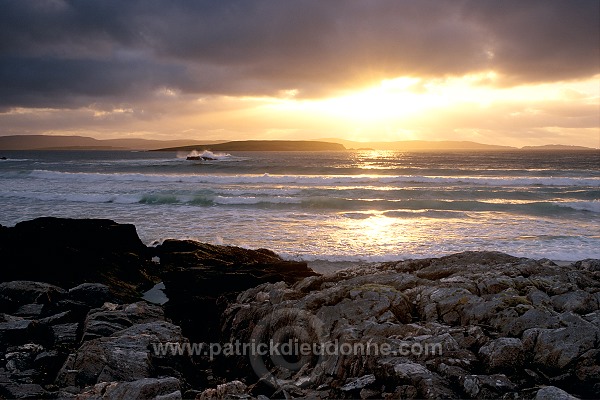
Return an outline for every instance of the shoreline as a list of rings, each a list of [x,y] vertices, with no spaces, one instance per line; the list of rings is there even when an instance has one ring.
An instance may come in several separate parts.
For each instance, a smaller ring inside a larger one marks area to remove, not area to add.
[[[364,264],[340,270],[341,263],[319,265],[324,274],[313,271],[306,262],[285,260],[268,249],[253,250],[184,240],[166,240],[154,247],[145,246],[133,226],[106,220],[42,218],[0,228],[0,371],[0,396],[11,398],[24,397],[59,398],[79,396],[88,398],[153,397],[219,399],[228,397],[379,398],[510,398],[537,399],[574,396],[589,398],[600,397],[600,364],[598,359],[600,338],[600,260],[591,259],[568,263],[521,258],[498,252],[462,252],[442,257]],[[257,352],[250,344],[270,343],[285,348],[284,338],[297,340],[313,349],[312,357],[284,359]],[[143,300],[155,288],[166,297]],[[239,349],[254,349],[249,355]]]

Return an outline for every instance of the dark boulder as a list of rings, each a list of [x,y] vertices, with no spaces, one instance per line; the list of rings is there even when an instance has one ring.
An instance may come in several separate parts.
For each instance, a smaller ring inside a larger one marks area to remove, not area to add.
[[[164,291],[169,300],[165,305],[165,314],[183,328],[183,333],[193,341],[213,341],[219,338],[219,324],[222,313],[229,302],[234,301],[239,293],[263,283],[273,283],[282,281],[291,284],[295,283],[306,277],[318,275],[303,262],[286,261],[273,252],[265,249],[252,250],[228,246],[219,246],[191,241],[168,240],[153,249],[155,255],[160,257],[160,264],[164,271],[163,276],[165,287]]]
[[[0,350],[4,349],[9,346],[23,344],[27,342],[34,328],[35,323],[29,320],[11,318],[3,322],[0,322]]]
[[[59,287],[51,284],[41,282],[25,281],[16,281],[4,282],[0,283],[0,312],[12,313],[22,306],[30,304],[47,304],[57,302],[65,295],[66,291]]]
[[[67,298],[71,300],[81,302],[86,304],[93,308],[101,307],[106,302],[116,301],[114,295],[110,292],[110,288],[105,285],[97,283],[84,283],[68,290]]]
[[[91,219],[69,219],[45,217],[19,223],[11,228],[0,229],[0,281],[32,280],[50,283],[63,287],[72,287],[85,282],[97,282],[107,284],[115,294],[125,299],[137,297],[139,290],[152,285],[156,267],[150,260],[148,249],[140,240],[133,225],[117,223],[111,220]]]

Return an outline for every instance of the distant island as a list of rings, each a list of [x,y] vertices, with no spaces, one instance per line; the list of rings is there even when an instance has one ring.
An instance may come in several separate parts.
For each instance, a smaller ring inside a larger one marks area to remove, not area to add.
[[[319,140],[329,141],[343,144],[348,150],[363,150],[367,149],[378,150],[388,150],[401,151],[420,152],[457,151],[517,151],[521,150],[528,151],[534,150],[547,151],[588,151],[599,150],[594,148],[580,146],[558,145],[554,144],[537,146],[526,146],[521,148],[509,146],[492,145],[469,141],[437,141],[415,140],[384,142],[362,142],[352,141],[334,138],[325,138]]]
[[[595,149],[581,146],[569,145],[561,145],[551,144],[553,145],[531,146],[525,146],[520,149],[525,150],[530,150],[553,151],[566,151],[564,150],[573,151],[577,151],[584,150],[582,151],[593,150],[599,150]]]
[[[223,143],[208,145],[203,145],[201,149],[213,151],[343,151],[347,149],[343,145],[338,143],[319,141],[302,141],[280,140],[249,140],[245,141],[232,141]],[[190,146],[183,146],[157,149],[152,151],[192,151],[198,149],[198,145],[192,145]]]
[[[131,138],[115,139],[98,139],[82,136],[24,135],[13,135],[9,136],[0,136],[0,150],[96,150],[185,151],[200,150],[223,151],[334,151],[357,150],[385,150],[415,152],[466,151],[594,151],[599,149],[587,147],[554,144],[535,146],[526,146],[521,148],[506,146],[484,144],[470,141],[434,141],[416,140],[385,142],[364,142],[352,141],[336,138],[325,138],[314,140],[243,140],[239,141],[211,140],[204,141],[180,139],[176,140],[158,140]]]

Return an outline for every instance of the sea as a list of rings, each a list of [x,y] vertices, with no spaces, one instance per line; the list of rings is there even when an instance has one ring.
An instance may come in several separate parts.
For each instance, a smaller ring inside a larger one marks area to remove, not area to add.
[[[141,239],[150,246],[168,238],[192,239],[212,244],[271,249],[287,259],[321,263],[377,262],[442,256],[458,252],[487,250],[504,252],[516,256],[568,261],[600,257],[600,151],[437,152],[433,153],[361,150],[333,152],[212,152],[72,151],[3,151],[0,155],[8,158],[0,161],[0,224],[8,226],[37,217],[108,218],[120,223],[134,223]],[[210,159],[194,161],[185,159],[190,155],[200,155]]]

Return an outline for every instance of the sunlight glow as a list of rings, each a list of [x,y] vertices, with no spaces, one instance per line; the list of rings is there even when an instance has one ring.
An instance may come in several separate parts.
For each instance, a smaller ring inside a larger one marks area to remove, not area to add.
[[[557,104],[561,105],[578,103],[580,107],[598,105],[600,93],[599,74],[590,80],[502,86],[502,77],[492,70],[479,73],[440,79],[429,79],[414,77],[400,77],[384,80],[372,87],[347,91],[339,96],[321,99],[304,99],[295,97],[296,93],[281,93],[281,97],[269,99],[260,106],[267,116],[280,115],[295,121],[318,121],[323,126],[339,127],[344,130],[344,137],[353,140],[373,140],[374,136],[387,140],[410,140],[422,138],[423,127],[441,126],[443,120],[448,131],[457,133],[469,128],[460,119],[469,123],[469,116],[481,114],[485,120],[492,111],[503,124],[507,117],[524,121],[528,118],[547,119],[547,115],[553,114]],[[478,139],[479,133],[475,133],[474,139]]]

